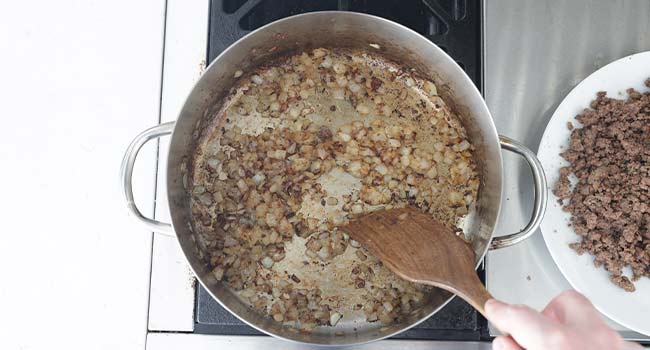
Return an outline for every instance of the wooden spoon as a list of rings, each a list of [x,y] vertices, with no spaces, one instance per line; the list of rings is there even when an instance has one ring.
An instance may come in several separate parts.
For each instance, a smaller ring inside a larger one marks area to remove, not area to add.
[[[389,268],[401,278],[417,283],[430,285],[444,289],[461,297],[485,316],[484,306],[486,301],[492,298],[478,277],[475,270],[475,254],[471,247],[451,230],[428,215],[413,208],[405,208],[373,212],[339,229],[367,248]]]

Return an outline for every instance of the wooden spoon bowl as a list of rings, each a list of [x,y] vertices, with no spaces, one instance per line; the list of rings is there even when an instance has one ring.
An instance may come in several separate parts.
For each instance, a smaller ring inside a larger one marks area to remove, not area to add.
[[[402,208],[374,212],[348,224],[340,229],[362,244],[390,269],[403,279],[444,289],[461,297],[485,316],[484,306],[486,301],[492,298],[478,277],[475,270],[476,262],[475,254],[467,242],[458,236],[450,229],[428,215],[413,208]]]

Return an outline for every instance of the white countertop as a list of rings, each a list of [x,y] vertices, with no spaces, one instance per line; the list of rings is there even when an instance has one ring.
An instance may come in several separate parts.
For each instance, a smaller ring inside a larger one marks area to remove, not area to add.
[[[123,151],[136,133],[159,122],[165,0],[60,1],[11,1],[0,4],[0,95],[3,128],[0,140],[0,161],[3,171],[0,177],[0,214],[3,224],[0,241],[0,349],[145,349],[152,234],[136,225],[127,215],[118,184],[118,171]],[[155,171],[155,143],[142,152],[135,172],[136,198],[146,213],[152,215]]]

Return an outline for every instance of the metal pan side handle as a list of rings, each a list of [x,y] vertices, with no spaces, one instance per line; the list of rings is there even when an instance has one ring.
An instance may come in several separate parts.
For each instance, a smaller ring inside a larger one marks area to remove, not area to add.
[[[528,148],[519,142],[502,135],[500,135],[500,144],[503,149],[510,151],[522,156],[530,166],[532,173],[534,184],[534,205],[531,219],[525,227],[519,232],[501,236],[494,237],[490,245],[490,249],[498,249],[514,245],[530,237],[538,228],[544,216],[547,204],[547,183],[543,168],[540,162],[534,153]]]
[[[138,154],[143,145],[150,141],[172,133],[175,122],[168,122],[148,129],[136,136],[126,150],[121,166],[120,173],[120,183],[127,205],[130,214],[148,228],[155,232],[162,233],[167,235],[174,236],[174,232],[171,224],[158,221],[144,216],[136,206],[133,193],[132,180],[134,165]]]

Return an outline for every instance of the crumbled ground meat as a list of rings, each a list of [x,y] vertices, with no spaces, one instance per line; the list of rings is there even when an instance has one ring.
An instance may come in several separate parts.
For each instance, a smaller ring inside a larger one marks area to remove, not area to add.
[[[629,88],[629,98],[625,100],[608,98],[605,92],[599,92],[590,107],[576,118],[583,126],[572,130],[569,150],[561,154],[571,165],[560,170],[560,177],[554,188],[554,193],[562,201],[567,200],[564,209],[572,214],[571,223],[575,231],[582,239],[569,245],[580,254],[587,252],[593,255],[596,268],[602,266],[611,273],[610,280],[625,290],[631,292],[635,290],[633,282],[642,277],[650,277],[650,92],[641,93]],[[632,271],[631,281],[621,270],[628,265]],[[569,179],[570,175],[575,175],[577,182],[573,187]],[[645,83],[650,88],[650,78]]]

